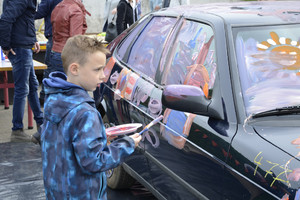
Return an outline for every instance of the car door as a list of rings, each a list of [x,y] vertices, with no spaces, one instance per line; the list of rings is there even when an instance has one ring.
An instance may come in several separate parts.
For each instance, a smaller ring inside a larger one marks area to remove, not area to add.
[[[104,117],[104,121],[107,127],[112,126],[123,124],[132,123],[144,123],[142,115],[143,115],[138,107],[133,105],[131,101],[133,97],[132,93],[128,93],[130,86],[128,80],[134,79],[134,82],[130,81],[133,85],[131,84],[132,88],[139,78],[136,74],[132,72],[126,63],[127,59],[125,58],[129,48],[150,19],[146,18],[133,28],[132,29],[128,35],[122,40],[121,44],[113,48],[112,56],[108,60],[104,72],[107,78],[106,83],[101,85],[101,92],[103,99],[102,103],[106,110],[106,116]],[[147,159],[143,155],[144,144],[141,141],[139,145],[136,149],[134,156],[129,157],[127,160],[128,165],[123,163],[124,168],[129,167],[129,166],[141,176],[134,178],[138,179],[140,177],[146,181],[150,182],[149,168]]]
[[[227,58],[224,53],[219,55],[226,60],[217,57],[220,50],[224,49],[224,44],[218,45],[215,39],[217,36],[214,29],[219,27],[213,27],[205,23],[181,18],[167,44],[166,45],[166,53],[162,55],[160,66],[161,72],[157,77],[160,82],[161,89],[164,85],[177,84],[193,85],[201,88],[208,99],[213,99],[216,104],[220,104],[223,109],[224,115],[223,119],[217,119],[185,112],[178,111],[163,107],[159,113],[163,115],[164,119],[159,128],[155,127],[148,131],[144,136],[146,140],[145,149],[149,162],[153,184],[159,192],[168,199],[221,199],[223,195],[224,184],[223,180],[225,162],[228,156],[228,151],[232,137],[236,130],[236,124],[231,122],[228,118],[229,112],[226,111],[227,96],[223,96],[220,86],[221,82],[218,76],[218,66],[226,66]],[[157,116],[151,110],[154,105],[161,104],[161,92],[159,87],[151,92],[148,104],[148,115],[146,115],[145,122],[149,122]],[[239,188],[241,193],[245,190]],[[158,102],[150,102],[155,99]]]
[[[116,124],[133,123],[141,123],[146,127],[145,115],[148,115],[148,101],[155,102],[149,98],[150,94],[156,89],[157,85],[154,81],[164,43],[177,20],[176,18],[166,18],[162,17],[152,18],[150,17],[141,22],[140,27],[136,28],[120,43],[106,67],[109,69],[109,79],[106,85],[108,89],[105,97],[109,110],[108,114],[109,122]],[[126,164],[140,176],[147,182],[151,183],[150,171],[148,167],[148,162],[146,157],[140,156],[140,160],[137,162],[134,155],[126,159]],[[143,151],[146,139],[143,139],[138,148]]]

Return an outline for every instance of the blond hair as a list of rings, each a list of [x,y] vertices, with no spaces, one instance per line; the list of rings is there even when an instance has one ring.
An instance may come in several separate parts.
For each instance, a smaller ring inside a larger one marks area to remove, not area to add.
[[[77,63],[82,66],[83,65],[87,62],[87,57],[88,55],[96,52],[99,51],[105,54],[106,55],[110,53],[108,49],[103,45],[101,40],[100,40],[96,37],[92,37],[81,35],[75,35],[77,36],[70,37],[67,41],[62,51],[61,55],[63,66],[65,72],[66,74],[68,70],[68,66],[73,63]]]

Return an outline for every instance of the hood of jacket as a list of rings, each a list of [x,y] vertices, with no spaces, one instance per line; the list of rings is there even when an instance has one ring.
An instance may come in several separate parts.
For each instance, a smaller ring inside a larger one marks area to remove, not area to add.
[[[49,76],[49,78],[44,79],[43,82],[45,90],[46,98],[44,110],[44,117],[45,119],[54,123],[59,123],[72,109],[81,104],[86,102],[95,108],[95,101],[91,98],[86,90],[79,86],[71,83],[67,81],[67,78],[65,74],[61,72],[52,72]]]

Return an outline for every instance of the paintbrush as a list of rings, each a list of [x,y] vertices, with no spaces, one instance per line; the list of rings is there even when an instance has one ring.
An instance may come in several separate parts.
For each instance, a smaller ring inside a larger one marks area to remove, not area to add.
[[[163,119],[163,115],[161,115],[155,119],[145,126],[143,130],[139,132],[139,135],[143,134],[144,132],[150,130],[148,129],[157,123],[161,120]]]

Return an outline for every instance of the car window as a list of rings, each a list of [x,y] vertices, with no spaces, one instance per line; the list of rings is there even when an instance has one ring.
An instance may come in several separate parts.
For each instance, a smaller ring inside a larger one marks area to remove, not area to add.
[[[254,114],[272,109],[300,105],[300,78],[300,52],[299,47],[300,29],[298,24],[296,25],[265,26],[263,27],[248,27],[236,28],[234,29],[235,37],[235,43],[239,74],[244,102],[247,114],[248,115]]]
[[[129,51],[127,64],[131,68],[146,75],[154,80],[155,75],[157,67],[158,67],[163,48],[164,43],[169,33],[176,22],[176,18],[160,17],[154,17],[147,25],[141,33],[134,43],[128,50]],[[124,48],[129,47],[124,45]],[[130,40],[130,38],[127,39]]]
[[[122,43],[120,46],[117,51],[117,57],[124,61],[125,63],[128,60],[126,54],[127,56],[126,52],[128,51],[128,47],[130,46],[132,42],[137,36],[137,35],[145,25],[148,20],[146,19],[141,22],[141,23],[136,26],[138,27],[133,28],[132,31],[126,38]]]
[[[165,71],[162,80],[162,84],[166,85],[173,84],[186,84],[201,87],[204,92],[206,96],[210,98],[212,90],[214,84],[216,68],[216,60],[214,38],[214,34],[212,28],[208,25],[193,21],[188,20],[184,20],[184,21],[178,35],[170,49],[171,52],[169,58],[170,58],[166,65]]]

